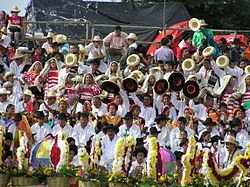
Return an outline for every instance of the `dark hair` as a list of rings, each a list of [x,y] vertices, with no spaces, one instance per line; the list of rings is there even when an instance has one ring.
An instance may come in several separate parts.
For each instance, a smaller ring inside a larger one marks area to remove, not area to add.
[[[228,134],[233,135],[236,139],[237,132],[234,130],[230,130],[229,129]]]
[[[174,68],[174,62],[172,61],[166,61],[166,65],[171,66]]]
[[[115,25],[115,30],[121,30],[121,26],[117,25],[116,27]]]
[[[169,43],[169,39],[165,37],[163,38],[162,38],[160,43],[161,43],[162,46],[164,46],[168,44]]]
[[[75,142],[75,139],[72,137],[68,137],[67,140],[68,144],[69,143],[73,141]]]
[[[13,134],[8,132],[5,134],[5,140],[11,140],[12,142],[13,138]]]
[[[10,107],[15,106],[12,104],[8,104],[6,108],[6,113],[8,111]]]
[[[21,113],[17,113],[14,118],[13,120],[14,122],[18,122],[22,120],[22,114]]]
[[[227,104],[223,102],[222,101],[219,105],[219,108],[223,107],[227,108]]]
[[[204,131],[201,136],[199,141],[202,142],[203,142],[205,136],[206,136],[211,133],[208,131]]]
[[[185,124],[187,123],[187,119],[184,117],[179,117],[177,121],[181,122]]]
[[[227,42],[226,38],[223,38],[223,37],[219,39],[225,46],[227,43]]]
[[[173,38],[173,35],[167,35],[166,38],[170,40],[174,39]]]
[[[78,149],[76,145],[70,145],[69,147],[69,151],[73,151],[76,156],[78,152]]]
[[[90,116],[86,113],[80,113],[79,115],[79,119],[82,118],[88,118]]]

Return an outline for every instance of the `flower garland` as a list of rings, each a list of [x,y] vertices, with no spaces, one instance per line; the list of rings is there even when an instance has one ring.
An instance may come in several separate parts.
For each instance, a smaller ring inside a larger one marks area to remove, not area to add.
[[[67,141],[66,140],[66,132],[64,131],[59,131],[58,136],[58,145],[59,147],[61,152],[60,153],[60,158],[57,166],[56,167],[56,171],[59,171],[62,167],[67,165],[68,158],[69,152],[69,146]]]
[[[229,167],[226,168],[222,170],[219,169],[213,158],[213,154],[207,150],[204,155],[202,167],[202,172],[212,185],[219,185],[219,183],[223,180],[228,180],[235,176],[239,170],[239,169],[236,164],[235,166],[235,161],[232,162]]]
[[[157,141],[156,137],[150,137],[148,140],[148,149],[147,166],[147,173],[148,177],[155,179],[157,178],[157,160],[158,150]]]
[[[25,132],[21,138],[20,138],[19,142],[20,146],[17,149],[17,154],[16,152],[18,164],[18,168],[20,171],[28,168],[28,159],[26,155],[28,154],[28,140],[26,134]]]
[[[79,154],[78,162],[79,166],[82,166],[82,169],[87,170],[93,169],[92,168],[91,164],[91,160],[90,156],[84,147],[79,149],[78,150],[78,156]]]
[[[90,154],[91,160],[94,168],[98,168],[97,167],[99,164],[101,157],[102,153],[101,148],[102,147],[101,142],[101,137],[99,135],[95,135],[94,137],[93,135],[92,142],[91,152]]]
[[[4,136],[4,127],[2,126],[0,126],[0,164],[1,166],[3,162],[2,159],[3,150]]]
[[[245,156],[237,156],[235,159],[235,163],[238,167],[238,168],[242,170],[243,174],[246,175],[250,173],[250,168],[249,164],[250,160],[250,143],[249,143],[247,148]]]
[[[196,141],[194,136],[192,136],[189,138],[189,142],[186,154],[184,156],[183,154],[182,161],[183,167],[184,169],[182,175],[181,184],[182,186],[186,186],[188,184],[192,181],[192,171],[195,166],[195,165],[190,162],[195,159],[196,149]]]
[[[129,170],[131,166],[132,160],[132,152],[134,151],[135,147],[136,141],[134,137],[123,137],[125,138],[121,138],[117,141],[115,149],[115,158],[113,162],[113,173],[124,173],[128,174]]]

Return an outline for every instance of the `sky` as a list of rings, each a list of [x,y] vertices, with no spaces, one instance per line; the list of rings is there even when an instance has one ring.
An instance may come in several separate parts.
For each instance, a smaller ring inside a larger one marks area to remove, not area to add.
[[[9,15],[10,13],[10,11],[13,7],[18,6],[19,9],[21,9],[21,11],[19,15],[24,16],[26,12],[25,9],[29,3],[30,1],[31,0],[0,0],[1,2],[1,7],[0,9],[6,11]],[[111,1],[116,2],[114,1],[118,2],[122,0],[90,0],[93,1],[98,1],[113,2]],[[2,6],[2,1],[3,1],[3,5]],[[81,0],[83,1],[85,0],[83,0]],[[89,0],[86,0],[87,1]]]

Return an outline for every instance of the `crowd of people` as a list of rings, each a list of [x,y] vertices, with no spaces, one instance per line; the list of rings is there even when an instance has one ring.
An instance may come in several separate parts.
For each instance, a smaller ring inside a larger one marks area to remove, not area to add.
[[[213,41],[213,32],[207,28],[208,24],[202,19],[200,29],[192,33],[183,32],[183,38],[179,44],[172,35],[168,35],[163,38],[153,56],[147,54],[145,46],[136,44],[137,37],[135,33],[126,34],[120,26],[116,26],[112,32],[102,39],[100,36],[94,36],[91,43],[87,45],[67,43],[67,36],[51,32],[47,33],[46,42],[35,46],[32,52],[19,45],[18,36],[13,38],[13,34],[20,34],[22,22],[18,15],[18,7],[11,10],[12,16],[7,16],[4,11],[0,11],[0,27],[2,38],[1,42],[0,109],[1,116],[0,125],[4,127],[6,132],[4,144],[4,160],[14,159],[12,146],[16,131],[26,131],[19,128],[23,118],[27,118],[32,133],[31,140],[32,147],[50,134],[56,136],[59,131],[65,130],[70,147],[68,164],[77,165],[77,148],[84,147],[90,151],[92,135],[98,134],[102,139],[102,154],[100,164],[112,173],[115,145],[119,137],[131,136],[136,138],[137,144],[134,154],[135,158],[131,169],[131,173],[146,167],[147,147],[147,137],[153,136],[157,138],[160,147],[166,148],[175,154],[177,170],[182,170],[181,157],[186,151],[189,137],[193,135],[197,138],[197,148],[203,151],[207,149],[214,153],[214,158],[219,168],[226,168],[237,155],[243,154],[250,142],[250,109],[250,70],[248,66],[250,62],[250,40],[245,48],[241,48],[241,42],[237,37],[229,47],[225,38],[221,38],[218,42]],[[200,93],[194,98],[184,93],[183,88],[178,91],[174,90],[175,82],[170,83],[170,88],[160,95],[155,92],[155,83],[162,79],[168,80],[173,73],[184,77],[185,81],[191,80],[199,84],[199,89],[194,91]],[[127,85],[123,84],[126,77],[137,80],[137,86],[131,83]],[[220,65],[218,59],[223,55],[226,65]],[[186,67],[184,63],[187,59],[191,61],[192,68]],[[130,88],[135,86],[136,90],[132,92]],[[11,39],[5,44],[7,36]],[[103,86],[103,82],[108,83]]]

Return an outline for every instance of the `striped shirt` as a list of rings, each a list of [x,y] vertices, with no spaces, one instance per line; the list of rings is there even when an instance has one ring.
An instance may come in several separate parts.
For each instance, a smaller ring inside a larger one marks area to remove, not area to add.
[[[47,81],[45,85],[45,97],[47,94],[48,90],[49,90],[54,87],[54,86],[58,84],[58,70],[49,70],[47,77]]]
[[[241,102],[242,105],[246,102],[250,101],[250,88],[246,89],[246,91],[243,95],[242,93],[242,102],[241,100],[242,104]]]
[[[234,99],[233,98],[228,101],[227,102],[228,97],[234,93],[238,92],[235,90],[229,91],[225,90],[223,93],[222,99],[221,102],[223,102],[227,104],[227,109],[230,114],[232,114],[232,113],[234,109],[239,107],[240,106],[240,102],[238,100]]]
[[[80,93],[80,98],[83,100],[92,100],[93,96],[100,94],[100,88],[96,85],[87,85],[85,84],[82,89]]]

